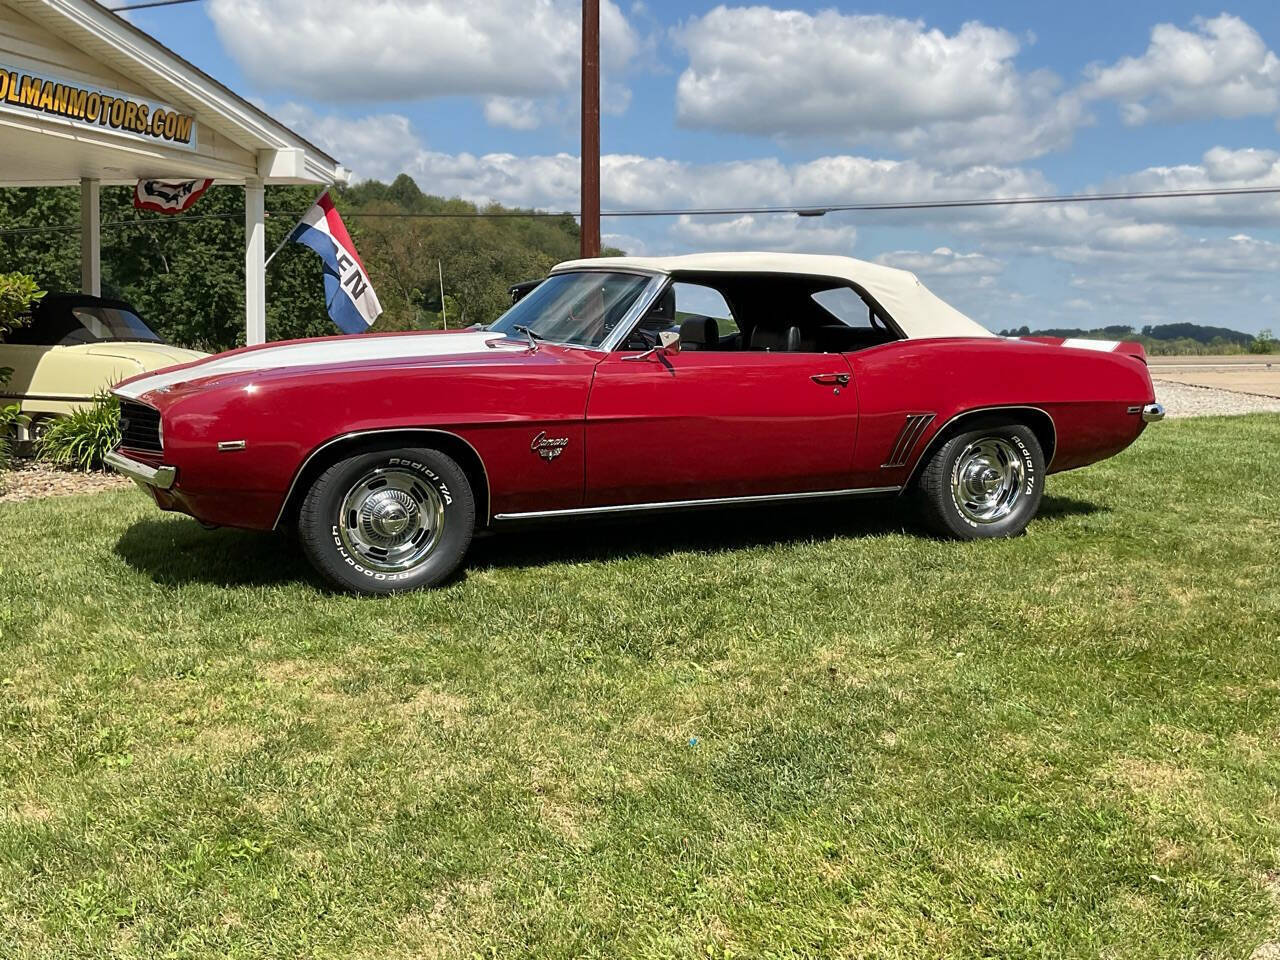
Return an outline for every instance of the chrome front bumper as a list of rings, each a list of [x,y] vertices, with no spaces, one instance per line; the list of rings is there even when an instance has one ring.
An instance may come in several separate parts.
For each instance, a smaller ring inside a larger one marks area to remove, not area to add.
[[[168,465],[162,465],[155,467],[128,457],[116,451],[111,451],[104,456],[105,463],[123,475],[133,480],[140,485],[168,491],[173,485],[176,478],[176,468]]]
[[[1165,416],[1165,409],[1162,404],[1156,402],[1145,405],[1142,409],[1141,415],[1144,422],[1150,423],[1162,420]]]

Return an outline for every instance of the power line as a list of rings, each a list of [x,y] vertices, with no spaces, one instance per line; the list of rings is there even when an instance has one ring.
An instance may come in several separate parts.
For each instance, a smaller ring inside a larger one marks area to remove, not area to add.
[[[116,7],[108,8],[111,12],[119,12],[142,9],[171,6],[195,2],[200,2],[200,0],[150,0],[146,2],[124,5]]]
[[[1280,194],[1280,186],[1235,188],[987,198],[963,200],[900,201],[794,206],[768,206],[725,208],[685,208],[601,211],[601,216],[625,218],[642,217],[772,215],[784,214],[812,217],[839,212],[903,211],[1150,200],[1199,198]],[[414,213],[410,212],[346,212],[342,216],[353,219],[517,219],[578,217],[577,211],[499,211]],[[240,218],[238,213],[193,214],[102,222],[101,227],[134,226],[214,219]],[[0,236],[10,236],[80,230],[79,223],[33,227],[0,229]],[[272,215],[297,218],[299,214],[281,211]]]
[[[1280,186],[1145,192],[985,198],[964,200],[906,201],[874,202],[839,204],[818,204],[802,206],[769,206],[738,208],[708,208],[605,211],[600,215],[615,217],[681,216],[717,216],[767,214],[793,214],[804,217],[820,216],[835,212],[864,212],[972,208],[1042,204],[1063,204],[1089,202],[1124,201],[1266,194],[1280,194]]]
[[[215,219],[240,219],[244,214],[238,213],[187,214],[162,218],[104,221],[99,224],[101,228],[123,226],[144,226],[154,224],[164,224],[177,221],[193,221]],[[65,232],[70,231],[79,232],[80,224],[65,224],[18,228],[0,229],[0,236],[14,236],[33,235],[50,232]]]

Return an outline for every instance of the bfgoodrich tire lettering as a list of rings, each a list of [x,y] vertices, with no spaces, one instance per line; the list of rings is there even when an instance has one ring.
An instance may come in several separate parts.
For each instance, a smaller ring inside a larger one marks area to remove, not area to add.
[[[1025,425],[992,420],[947,438],[930,456],[918,479],[916,493],[923,519],[937,534],[958,539],[974,539],[1008,537],[1021,535],[1037,512],[1044,491],[1045,467],[1043,452],[1033,431]]]
[[[475,500],[464,471],[449,456],[430,448],[410,448],[364,453],[333,464],[315,481],[304,497],[298,519],[298,537],[304,553],[322,576],[339,588],[361,593],[384,594],[437,585],[458,569],[475,528]]]

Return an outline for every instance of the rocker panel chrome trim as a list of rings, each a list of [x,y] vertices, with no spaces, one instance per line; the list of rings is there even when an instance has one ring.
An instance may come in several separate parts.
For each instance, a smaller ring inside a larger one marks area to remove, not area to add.
[[[836,490],[714,498],[613,505],[498,514],[493,517],[494,522],[656,511],[730,505],[811,499],[830,499],[866,495],[898,493],[901,488],[897,486],[841,489]]]
[[[278,529],[295,490],[298,481],[312,460],[326,449],[336,444],[355,438],[397,433],[412,434],[434,434],[448,436],[462,443],[471,450],[480,464],[485,480],[487,498],[484,515],[486,520],[490,517],[492,494],[490,479],[483,458],[471,443],[456,433],[445,429],[407,426],[409,427],[392,427],[355,431],[334,437],[317,446],[302,462],[295,472],[284,497],[272,529]]]

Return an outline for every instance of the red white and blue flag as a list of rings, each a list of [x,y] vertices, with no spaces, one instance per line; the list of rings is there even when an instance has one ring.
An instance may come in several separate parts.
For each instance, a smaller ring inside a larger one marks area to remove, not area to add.
[[[194,204],[213,183],[212,178],[182,181],[138,180],[135,189],[134,204],[135,208],[173,215],[186,211]]]
[[[290,238],[313,249],[324,260],[324,282],[328,311],[335,324],[347,334],[364,333],[383,310],[344,223],[326,191],[298,223]]]

